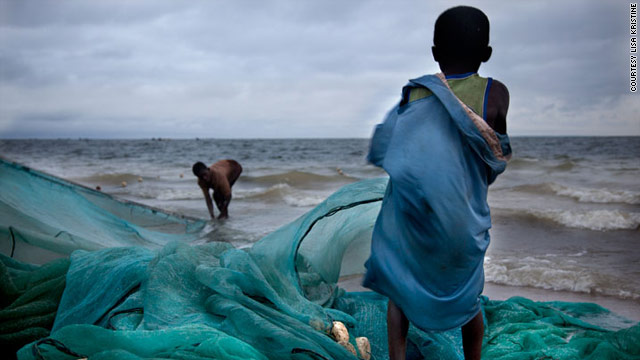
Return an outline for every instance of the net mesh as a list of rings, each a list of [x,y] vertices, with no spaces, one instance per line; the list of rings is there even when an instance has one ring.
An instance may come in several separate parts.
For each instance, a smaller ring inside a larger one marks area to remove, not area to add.
[[[206,222],[175,215],[127,201],[119,201],[107,194],[1,159],[0,160],[0,237],[10,239],[1,243],[0,250],[4,253],[30,263],[40,263],[44,260],[67,255],[77,249],[92,250],[120,246],[130,246],[137,245],[149,248],[158,248],[171,241],[190,241],[196,239]]]
[[[193,222],[97,194],[87,195],[88,189],[59,180],[47,185],[48,178],[14,165],[3,163],[0,196],[3,234],[9,239],[13,228],[31,244],[62,254],[75,250],[69,258],[58,259],[41,266],[30,265],[7,256],[0,256],[1,296],[0,339],[2,351],[21,359],[332,359],[363,358],[354,338],[364,336],[370,340],[372,359],[386,359],[386,299],[374,292],[345,292],[338,284],[340,276],[362,273],[364,260],[368,257],[370,236],[386,185],[386,179],[367,180],[344,187],[302,217],[268,235],[248,250],[237,249],[227,243],[213,242],[195,245],[188,242],[197,236]],[[486,325],[483,357],[490,359],[640,359],[640,327],[594,304],[552,302],[542,303],[520,298],[496,301],[482,299]],[[426,332],[411,326],[409,333],[408,358],[463,359],[460,331]],[[334,320],[346,324],[356,356],[329,334]],[[22,203],[18,192],[27,198],[53,196],[50,208],[37,205],[35,198]],[[88,214],[77,221],[69,220],[86,208]],[[143,236],[133,235],[129,228],[142,229]],[[54,236],[61,231],[71,235],[66,239]],[[118,212],[132,206],[135,210]]]

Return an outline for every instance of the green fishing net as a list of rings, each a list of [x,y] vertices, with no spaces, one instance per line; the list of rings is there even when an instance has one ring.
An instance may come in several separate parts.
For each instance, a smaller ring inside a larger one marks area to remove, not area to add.
[[[362,181],[342,188],[304,216],[268,235],[248,250],[236,249],[226,242],[190,242],[197,234],[186,220],[160,213],[140,211],[142,220],[134,213],[111,211],[122,205],[107,203],[116,199],[84,194],[91,191],[66,182],[55,196],[57,201],[39,209],[21,207],[16,215],[18,198],[0,189],[1,225],[8,242],[12,241],[10,229],[18,229],[20,234],[38,234],[27,238],[34,247],[44,244],[51,251],[64,253],[76,247],[69,259],[59,259],[41,266],[28,265],[6,256],[1,257],[2,297],[0,316],[0,337],[3,353],[22,359],[354,359],[367,356],[357,348],[356,337],[368,337],[372,359],[386,359],[386,298],[371,292],[346,292],[337,285],[341,276],[360,274],[368,254],[369,239],[386,185],[385,178]],[[483,357],[489,359],[640,359],[640,327],[594,304],[550,302],[540,303],[521,298],[498,302],[483,298],[486,325]],[[411,326],[409,333],[408,358],[463,359],[460,329],[444,332],[426,332]],[[91,215],[81,219],[77,229],[61,215],[49,215],[50,210],[92,206]],[[334,321],[342,321],[349,329],[351,349],[336,342],[330,333]],[[103,246],[92,247],[90,227],[94,224],[100,227],[95,236],[104,236],[108,242]],[[141,246],[139,237],[117,238],[121,235],[133,236],[128,228],[145,229],[136,233],[153,237]],[[66,238],[58,249],[55,234],[62,231],[71,235]],[[17,188],[19,182],[6,181],[4,171],[0,180]],[[96,214],[103,218],[94,222],[91,217]],[[159,219],[164,216],[167,220],[167,227]],[[30,176],[35,172],[22,170]],[[17,219],[15,224],[6,219]]]
[[[206,222],[168,213],[127,201],[120,201],[107,194],[4,160],[0,158],[0,233],[0,237],[9,241],[0,242],[0,252],[31,263],[68,255],[73,251],[78,249],[91,250],[120,246],[141,246],[149,248],[158,248],[171,241],[192,241],[198,238]]]
[[[60,299],[65,288],[65,280],[69,266],[69,259],[58,259],[40,267],[22,263],[1,254],[0,256],[0,349],[11,357],[19,348],[28,343],[48,335],[53,324]]]

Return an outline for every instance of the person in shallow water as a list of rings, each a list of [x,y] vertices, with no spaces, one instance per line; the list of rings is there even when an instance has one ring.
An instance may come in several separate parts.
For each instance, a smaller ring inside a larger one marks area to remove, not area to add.
[[[506,116],[510,98],[506,86],[496,80],[480,77],[477,73],[481,63],[489,60],[492,50],[489,44],[489,20],[483,12],[475,8],[460,6],[445,11],[436,19],[432,55],[443,73],[411,80],[403,89],[402,100],[376,128],[370,146],[368,161],[387,170],[390,178],[381,209],[374,228],[370,258],[365,265],[367,269],[363,285],[389,297],[387,319],[390,359],[405,359],[407,333],[410,322],[422,329],[442,331],[462,327],[464,359],[480,359],[484,328],[479,298],[484,286],[483,258],[489,241],[491,222],[487,200],[488,187],[504,169],[511,151],[506,133]]]
[[[228,207],[232,197],[232,193],[231,188],[242,172],[242,167],[236,160],[220,160],[207,168],[203,162],[196,162],[192,168],[193,173],[198,179],[198,184],[203,192],[209,213],[212,219],[215,219],[212,201],[209,190],[213,190],[213,198],[220,212],[219,219],[228,218]]]

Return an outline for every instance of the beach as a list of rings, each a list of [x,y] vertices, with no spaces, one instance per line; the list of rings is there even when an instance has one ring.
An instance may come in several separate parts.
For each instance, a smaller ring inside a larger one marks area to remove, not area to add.
[[[536,288],[501,285],[489,282],[485,282],[483,295],[493,300],[506,300],[515,296],[520,297],[524,297],[535,301],[544,302],[562,301],[563,302],[584,302],[597,304],[625,318],[634,322],[640,322],[640,306],[635,302],[610,296],[595,295],[565,291],[558,291]],[[340,279],[338,286],[348,291],[358,292],[371,290],[361,286],[362,276],[346,276]]]
[[[514,154],[504,174],[490,187],[489,198],[493,218],[492,239],[485,260],[485,295],[492,299],[506,299],[512,296],[522,296],[538,301],[564,301],[597,303],[631,320],[640,321],[640,253],[638,227],[640,223],[640,162],[640,139],[635,137],[539,137],[519,138],[512,138]],[[196,243],[215,241],[229,242],[238,248],[247,248],[266,235],[309,211],[342,186],[361,180],[387,176],[383,171],[366,163],[368,139],[288,139],[260,140],[250,139],[228,140],[206,139],[173,140],[168,139],[113,140],[64,139],[60,140],[0,140],[0,156],[92,188],[99,186],[102,191],[113,196],[196,218],[208,219],[206,206],[190,167],[197,160],[209,164],[220,159],[235,159],[243,165],[244,171],[233,190],[233,199],[229,208],[230,220],[207,222],[203,236]],[[347,253],[342,268],[349,269],[348,280],[341,283],[347,290],[360,291],[357,272],[362,271],[367,249],[365,245],[354,257]]]

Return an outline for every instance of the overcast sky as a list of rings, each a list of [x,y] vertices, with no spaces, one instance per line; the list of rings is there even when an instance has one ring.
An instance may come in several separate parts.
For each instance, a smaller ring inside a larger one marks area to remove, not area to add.
[[[400,90],[409,79],[440,71],[430,55],[434,21],[439,14],[456,3],[449,1],[208,1],[143,0],[63,1],[0,0],[0,138],[51,137],[133,138],[166,137],[266,138],[281,137],[369,137],[373,127],[399,99]],[[507,125],[510,135],[640,135],[640,94],[629,93],[629,1],[553,0],[506,1],[466,1],[486,12],[491,22],[492,58],[480,68],[479,75],[495,77],[507,85],[512,96]]]

